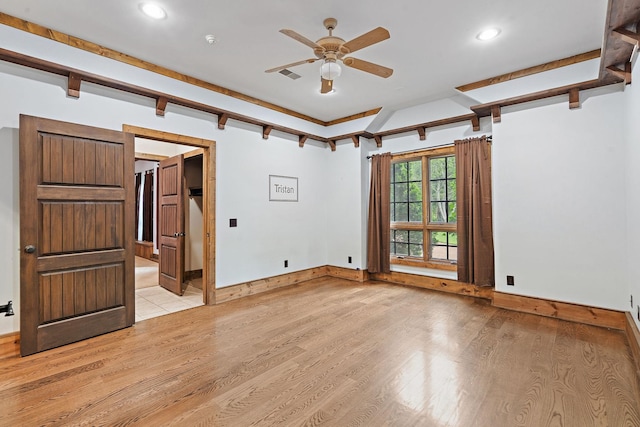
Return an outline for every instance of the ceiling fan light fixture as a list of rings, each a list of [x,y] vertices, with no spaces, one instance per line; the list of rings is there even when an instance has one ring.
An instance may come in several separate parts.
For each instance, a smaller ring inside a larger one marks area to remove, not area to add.
[[[501,33],[501,29],[496,27],[491,27],[493,28],[487,28],[483,30],[479,33],[477,34],[476,38],[481,41],[487,41],[495,38]]]
[[[322,65],[320,69],[320,73],[322,78],[326,80],[333,80],[341,75],[341,66],[334,60],[325,60]]]
[[[165,10],[157,4],[151,3],[141,3],[140,6],[140,10],[146,15],[154,19],[158,20],[166,18],[167,14]]]

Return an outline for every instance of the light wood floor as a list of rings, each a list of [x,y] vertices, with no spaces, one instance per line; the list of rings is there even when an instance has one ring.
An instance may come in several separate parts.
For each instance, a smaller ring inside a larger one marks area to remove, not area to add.
[[[292,287],[211,307],[200,307],[138,323],[131,328],[22,359],[0,360],[0,425],[25,426],[48,425],[201,425],[230,426],[270,425],[289,426],[580,426],[640,426],[640,388],[624,333],[494,308],[478,300],[425,290],[382,284],[363,284],[325,278]]]

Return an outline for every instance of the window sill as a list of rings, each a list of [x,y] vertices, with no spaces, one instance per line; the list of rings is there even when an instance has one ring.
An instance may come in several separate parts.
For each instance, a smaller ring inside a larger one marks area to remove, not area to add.
[[[414,267],[435,269],[439,270],[452,271],[457,271],[457,264],[445,262],[424,261],[423,259],[407,258],[392,256],[390,260],[390,264],[402,265]]]

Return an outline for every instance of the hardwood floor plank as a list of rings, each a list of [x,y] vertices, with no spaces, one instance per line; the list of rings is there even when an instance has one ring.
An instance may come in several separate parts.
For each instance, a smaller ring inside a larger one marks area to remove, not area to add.
[[[640,426],[640,379],[636,373],[631,350],[622,332],[497,308],[474,298],[376,282],[361,283],[328,277],[214,306],[203,306],[137,323],[134,327],[24,358],[14,357],[0,360],[0,425],[86,425],[345,426]]]

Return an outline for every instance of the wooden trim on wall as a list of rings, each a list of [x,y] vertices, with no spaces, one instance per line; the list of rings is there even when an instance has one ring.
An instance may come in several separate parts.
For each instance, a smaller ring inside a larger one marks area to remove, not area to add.
[[[456,89],[462,92],[465,92],[516,79],[574,64],[598,58],[601,56],[601,49],[594,50],[562,59],[553,61],[535,66],[512,72],[456,87]]]
[[[327,275],[327,267],[323,266],[280,275],[267,278],[259,279],[230,286],[216,289],[216,304],[218,304],[280,288],[293,285],[311,280],[317,278],[323,277]]]
[[[637,372],[640,377],[640,331],[637,326],[633,319],[631,312],[626,312],[625,315],[626,322],[625,329],[630,348],[636,365]]]
[[[135,152],[135,160],[139,160],[160,161],[168,158],[168,156],[162,155],[153,154],[149,153]]]
[[[492,299],[494,291],[493,288],[481,287],[451,279],[445,279],[392,271],[391,273],[369,273],[370,280],[383,281],[381,282],[393,283],[445,292],[449,293],[486,299]]]
[[[378,114],[382,107],[379,107],[374,109],[359,113],[329,121],[323,122],[324,126],[330,126],[343,123],[354,120]]]
[[[131,133],[136,137],[170,143],[197,147],[189,153],[193,155],[203,154],[203,197],[203,246],[203,302],[208,305],[215,304],[216,299],[215,276],[215,195],[216,141],[167,132],[130,125],[122,124],[123,132]]]
[[[369,275],[367,270],[353,269],[346,268],[334,266],[327,266],[326,268],[328,276],[333,277],[354,281],[361,282],[365,282],[369,280]]]
[[[0,335],[0,360],[7,358],[18,357],[20,356],[20,332],[15,332],[7,334]]]
[[[493,305],[497,307],[549,317],[597,326],[611,328],[624,331],[626,327],[626,321],[624,312],[556,301],[503,293],[495,291],[494,294]]]

